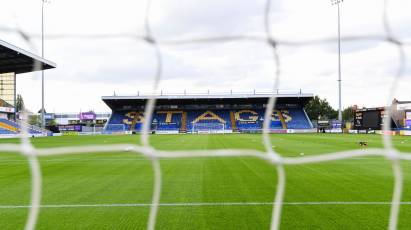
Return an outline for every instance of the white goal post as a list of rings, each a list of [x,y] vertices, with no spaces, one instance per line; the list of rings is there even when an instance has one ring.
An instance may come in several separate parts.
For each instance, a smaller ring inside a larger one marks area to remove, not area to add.
[[[200,133],[198,134],[205,133],[225,133],[226,131],[226,129],[225,124],[221,123],[193,123],[191,132],[194,133]]]

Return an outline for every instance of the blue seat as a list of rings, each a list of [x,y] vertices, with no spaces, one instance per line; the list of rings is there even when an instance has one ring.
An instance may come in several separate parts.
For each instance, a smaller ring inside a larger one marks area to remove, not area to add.
[[[230,114],[231,110],[224,109],[216,110],[189,110],[185,111],[187,115],[186,120],[186,130],[190,132],[194,129],[231,130],[232,126]],[[311,129],[311,124],[302,108],[292,108],[288,109],[274,110],[270,125],[270,130],[280,130],[285,128],[290,129]],[[143,111],[114,111],[106,127],[106,131],[125,131],[134,130],[138,132],[141,130],[143,117],[142,115]],[[238,110],[233,112],[242,111],[240,115],[236,114],[236,121],[235,119],[236,128],[240,131],[244,131],[261,130],[263,126],[265,109],[248,109],[246,110]],[[182,129],[182,111],[176,112],[167,118],[167,111],[154,111],[151,123],[151,129],[161,131],[178,131]],[[134,116],[138,116],[134,127],[131,127],[135,118]]]
[[[290,129],[311,129],[312,127],[311,123],[308,119],[303,109],[301,108],[291,108],[293,109],[288,109],[283,111],[283,113],[287,113],[290,115],[291,119],[292,120],[288,120],[286,119],[287,128]]]

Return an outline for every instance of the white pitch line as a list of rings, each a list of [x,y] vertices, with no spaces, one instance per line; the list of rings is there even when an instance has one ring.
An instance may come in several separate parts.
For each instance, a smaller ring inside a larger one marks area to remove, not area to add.
[[[210,203],[200,202],[198,203],[162,203],[158,205],[161,206],[178,207],[185,206],[269,206],[273,205],[273,202],[222,202]],[[152,205],[149,203],[126,203],[122,204],[67,204],[45,205],[40,205],[40,208],[82,208],[105,207],[149,207]],[[345,201],[332,201],[328,202],[283,202],[283,205],[288,205],[292,206],[294,205],[298,206],[311,205],[391,205],[391,202],[367,202]],[[10,209],[31,208],[31,205],[0,205],[0,209]],[[411,205],[411,202],[400,202],[401,205]]]

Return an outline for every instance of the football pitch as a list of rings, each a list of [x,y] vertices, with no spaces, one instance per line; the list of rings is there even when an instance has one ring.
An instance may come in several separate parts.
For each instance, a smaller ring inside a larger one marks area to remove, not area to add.
[[[115,152],[40,157],[43,180],[41,210],[36,229],[146,229],[153,189],[153,172],[151,162],[139,154],[128,152]],[[273,202],[277,181],[277,172],[274,166],[260,159],[249,157],[201,157],[203,158],[161,159],[162,179],[161,201],[156,225],[156,229],[269,229]],[[393,189],[393,175],[390,162],[382,157],[359,157],[351,159],[322,163],[286,166],[286,188],[281,223],[281,229],[386,229],[388,225],[391,198]],[[0,229],[23,229],[27,217],[30,194],[30,174],[27,160],[23,156],[9,153],[0,153]],[[275,150],[285,156],[296,157],[363,148],[382,148],[381,135],[299,134],[276,134],[270,136]],[[225,149],[232,148],[264,150],[261,134],[227,134],[223,135],[152,135],[149,140],[154,147],[164,150]],[[101,145],[117,143],[140,143],[138,135],[112,136],[67,136],[30,139],[37,148],[59,147],[96,144]],[[403,161],[402,165],[404,173],[404,187],[399,219],[399,229],[408,229],[411,224],[411,163]],[[411,137],[394,136],[393,141],[398,150],[411,152]],[[18,139],[1,139],[0,143],[17,143]],[[358,141],[368,141],[368,147],[359,147]]]

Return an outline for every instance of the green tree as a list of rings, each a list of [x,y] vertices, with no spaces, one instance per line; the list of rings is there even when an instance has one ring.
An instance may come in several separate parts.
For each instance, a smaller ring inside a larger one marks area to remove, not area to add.
[[[18,93],[16,100],[16,112],[19,112],[23,110],[24,108],[24,102],[23,97],[19,94]]]
[[[354,106],[350,106],[346,108],[345,108],[342,113],[342,117],[344,121],[352,122],[354,120],[355,112]]]
[[[33,125],[40,126],[41,124],[41,120],[40,116],[36,115],[30,115],[28,119],[28,123],[31,125]]]
[[[47,123],[47,126],[57,126],[57,123],[55,119],[51,119],[53,120],[49,120]]]
[[[308,117],[312,120],[316,120],[320,117],[326,119],[336,119],[338,116],[338,112],[332,108],[328,101],[317,96],[316,96],[305,106],[305,110],[307,113]]]

